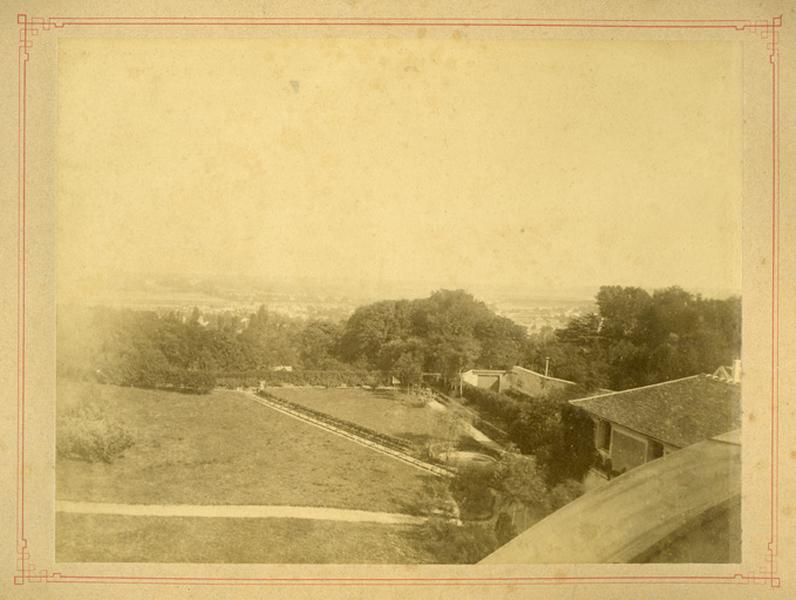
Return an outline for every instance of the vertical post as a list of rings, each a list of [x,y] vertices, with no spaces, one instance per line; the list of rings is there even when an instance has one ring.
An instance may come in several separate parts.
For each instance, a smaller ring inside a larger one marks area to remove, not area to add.
[[[740,359],[736,359],[733,361],[732,372],[732,379],[733,383],[740,383],[741,379],[741,363]]]
[[[547,357],[545,359],[545,370],[544,374],[546,378],[547,377],[549,372],[549,363],[550,359],[551,358]]]

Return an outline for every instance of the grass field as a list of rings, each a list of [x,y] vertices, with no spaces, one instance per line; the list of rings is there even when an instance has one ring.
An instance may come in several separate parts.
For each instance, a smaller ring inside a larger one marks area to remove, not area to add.
[[[402,438],[420,445],[428,441],[447,440],[451,437],[451,426],[441,413],[426,406],[414,406],[402,392],[395,390],[378,390],[374,391],[361,388],[331,388],[327,389],[304,387],[271,387],[266,390],[276,396],[383,433]]]
[[[127,516],[68,514],[58,513],[56,520],[56,559],[60,562],[163,562],[224,563],[302,563],[373,564],[378,563],[399,564],[435,562],[424,550],[418,527],[411,526],[286,519],[242,519],[131,517]]]
[[[261,504],[323,506],[392,512],[421,513],[430,508],[428,496],[436,478],[405,464],[253,402],[245,393],[218,390],[206,395],[193,395],[59,380],[58,385],[57,410],[59,414],[76,403],[94,401],[131,430],[136,444],[110,464],[58,458],[56,470],[56,495],[60,500],[152,504]]]

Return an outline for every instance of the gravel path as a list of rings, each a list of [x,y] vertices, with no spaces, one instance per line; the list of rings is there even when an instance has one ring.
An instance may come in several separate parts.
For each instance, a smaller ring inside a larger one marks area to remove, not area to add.
[[[427,519],[423,517],[402,514],[322,507],[258,505],[154,505],[81,502],[58,500],[56,504],[56,511],[70,513],[127,515],[134,516],[193,517],[222,518],[285,518],[392,524],[402,524],[417,525],[425,523]]]

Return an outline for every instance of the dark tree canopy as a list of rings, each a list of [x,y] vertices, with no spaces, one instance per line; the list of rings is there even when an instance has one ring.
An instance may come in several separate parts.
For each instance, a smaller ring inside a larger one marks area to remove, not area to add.
[[[199,373],[211,373],[268,370],[283,364],[311,370],[368,370],[396,376],[407,385],[419,384],[423,372],[439,372],[447,382],[455,381],[459,372],[472,368],[507,369],[517,364],[541,371],[549,358],[553,376],[575,381],[587,389],[603,388],[622,389],[715,370],[719,365],[727,365],[740,355],[741,301],[738,297],[721,300],[703,298],[676,287],[649,292],[636,287],[604,286],[596,296],[597,312],[576,317],[556,332],[547,328],[529,337],[524,328],[492,311],[488,306],[463,290],[438,290],[426,298],[411,300],[385,300],[359,307],[345,323],[293,319],[261,308],[248,316],[228,312],[203,314],[197,308],[185,315],[105,308],[59,307],[57,359],[60,373],[101,373],[104,380],[148,387],[166,379],[181,387],[195,377],[198,387],[207,388],[207,381],[199,382]]]
[[[740,356],[741,338],[741,301],[738,296],[723,300],[703,298],[676,287],[653,291],[651,295],[642,289],[633,287],[604,286],[596,296],[598,312],[573,319],[553,336],[548,331],[532,337],[527,347],[526,362],[537,364],[549,356],[558,376],[584,384],[588,388],[607,387],[613,389],[624,389],[700,373],[710,373],[722,365],[727,365]]]
[[[497,315],[484,304],[462,290],[439,290],[427,298],[415,300],[384,301],[360,307],[346,323],[341,340],[341,356],[349,361],[364,360],[373,368],[389,371],[394,370],[397,362],[418,364],[426,371],[442,373],[448,379],[454,378],[459,371],[476,366],[488,368],[508,368],[516,364],[523,354],[527,340],[525,329],[506,318]]]

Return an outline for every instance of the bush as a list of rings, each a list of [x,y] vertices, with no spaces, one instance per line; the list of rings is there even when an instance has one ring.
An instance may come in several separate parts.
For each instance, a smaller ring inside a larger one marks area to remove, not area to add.
[[[110,419],[100,407],[94,404],[85,404],[66,411],[64,415],[58,417],[56,448],[58,456],[83,460],[89,462],[96,462],[100,461],[108,463],[122,455],[125,450],[134,445],[134,439],[130,432],[121,424]]]
[[[447,519],[439,517],[430,518],[422,528],[421,533],[423,541],[427,549],[440,564],[472,564],[476,563],[498,548],[498,542],[490,524],[483,525],[475,523],[467,523],[459,525]]]
[[[485,519],[491,516],[494,504],[494,494],[491,488],[493,477],[493,469],[476,466],[465,466],[460,468],[451,483],[451,492],[460,509],[462,518],[467,519]]]
[[[596,452],[594,445],[593,423],[589,415],[579,408],[568,403],[568,398],[581,394],[581,388],[575,387],[553,391],[546,397],[526,397],[522,400],[469,385],[463,385],[463,395],[484,416],[496,421],[507,430],[509,440],[524,454],[534,454],[548,484],[555,485],[567,479],[581,479],[595,462]],[[493,433],[493,428],[484,430],[488,433]],[[475,424],[478,428],[485,422]]]
[[[519,416],[520,409],[522,405],[521,402],[504,394],[494,392],[468,384],[463,384],[462,389],[462,393],[463,397],[473,404],[486,415],[492,419],[500,421],[504,425],[514,422]]]
[[[566,481],[567,479],[582,480],[590,468],[596,464],[598,457],[598,453],[594,446],[594,425],[590,416],[580,408],[569,404],[563,404],[561,408],[561,424],[559,432],[545,465],[548,475],[548,482],[552,485]]]
[[[501,512],[498,517],[495,524],[495,533],[498,543],[502,546],[518,535],[517,529],[510,515],[504,512]]]
[[[575,480],[569,479],[553,487],[550,491],[549,498],[550,508],[554,511],[568,504],[576,499],[584,493],[583,485]]]
[[[434,393],[427,389],[423,388],[413,388],[415,389],[408,390],[401,394],[400,398],[403,403],[413,408],[421,408],[425,406],[431,401],[436,399]]]
[[[537,465],[536,457],[510,453],[506,453],[498,463],[493,476],[494,485],[509,498],[530,507],[540,508],[546,510],[549,504],[548,489],[541,471]]]

